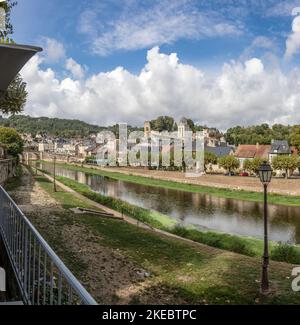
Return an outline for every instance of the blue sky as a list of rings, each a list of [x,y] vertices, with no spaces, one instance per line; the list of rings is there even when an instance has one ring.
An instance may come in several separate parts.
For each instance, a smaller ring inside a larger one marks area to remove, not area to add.
[[[12,18],[15,29],[14,39],[19,43],[42,45],[45,50],[38,60],[31,62],[25,73],[30,89],[42,89],[41,83],[52,85],[54,101],[42,99],[35,94],[30,96],[25,112],[32,115],[43,115],[80,118],[91,122],[108,124],[114,122],[107,116],[113,107],[116,111],[116,118],[134,123],[141,123],[144,119],[166,114],[179,116],[185,114],[198,121],[210,124],[230,126],[240,120],[231,116],[233,111],[244,115],[243,124],[266,122],[292,123],[296,119],[300,124],[300,117],[292,116],[298,104],[298,95],[294,80],[300,59],[300,21],[292,10],[300,6],[300,0],[279,1],[275,0],[81,0],[19,0],[18,6],[14,9]],[[190,103],[182,93],[175,103],[168,97],[168,93],[180,94],[182,89],[193,89],[189,82],[196,82],[197,102]],[[282,97],[276,99],[285,109],[283,113],[279,112],[280,106],[275,103],[267,103],[271,108],[258,118],[256,113],[266,106],[266,101],[271,92],[277,92],[276,87],[282,87]],[[75,92],[84,105],[96,105],[87,115],[79,108],[75,111],[70,107],[69,92]],[[253,99],[254,84],[264,84],[264,91],[261,95],[260,104]],[[215,121],[221,113],[214,97],[219,95],[225,113],[223,122]],[[236,107],[241,101],[239,97],[246,98],[247,105]],[[233,87],[245,83],[243,89],[236,93]],[[120,102],[113,102],[111,97],[121,97]],[[95,117],[97,104],[100,108],[99,117]],[[254,113],[243,114],[244,110],[250,110]],[[176,63],[172,58],[172,53],[176,53]],[[154,79],[162,88],[153,85]],[[107,90],[92,89],[100,86]],[[295,28],[292,32],[292,24],[295,19]],[[58,86],[61,97],[57,99]],[[292,79],[293,83],[292,91],[289,84]],[[278,84],[273,84],[274,77]]]
[[[19,0],[19,4],[13,12],[13,21],[15,28],[15,39],[21,43],[43,44],[43,37],[53,38],[63,43],[66,49],[67,54],[82,64],[86,64],[91,72],[108,71],[117,66],[121,65],[133,72],[139,71],[144,65],[147,50],[156,45],[160,46],[163,52],[176,52],[183,63],[189,63],[200,67],[211,68],[220,66],[226,61],[239,58],[252,43],[255,38],[264,36],[274,43],[274,50],[284,54],[286,37],[290,31],[292,22],[291,11],[300,1],[279,1],[275,0],[253,1],[206,1],[197,0],[193,1],[113,0],[53,0],[49,1],[33,0]],[[147,35],[138,36],[138,32],[144,27],[153,34],[147,40]],[[255,46],[249,55],[261,55],[264,49]],[[118,47],[116,43],[123,39],[130,44]],[[129,27],[136,35],[127,34],[122,28]],[[169,19],[172,23],[159,26],[164,18]],[[221,27],[218,32],[214,27],[217,23]],[[102,44],[97,47],[95,43],[96,39]],[[138,39],[130,41],[130,36]],[[169,10],[170,4],[173,4],[173,9]],[[118,23],[120,31],[115,27]]]

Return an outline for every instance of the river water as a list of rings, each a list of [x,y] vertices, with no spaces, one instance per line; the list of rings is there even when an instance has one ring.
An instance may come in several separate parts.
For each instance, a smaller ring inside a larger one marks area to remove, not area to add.
[[[88,185],[93,190],[103,195],[110,196],[121,199],[135,205],[149,209],[155,210],[170,216],[178,221],[183,225],[192,225],[200,229],[218,231],[227,233],[254,237],[263,239],[263,204],[261,203],[215,197],[208,194],[184,192],[185,191],[141,185],[131,183],[112,179],[107,177],[96,175],[92,175],[81,172],[69,170],[61,167],[56,167],[56,175],[67,177],[80,183]],[[300,244],[300,207],[292,207],[276,205],[269,205],[269,237],[271,240],[296,244]],[[45,170],[52,172],[52,164],[42,163],[40,167]]]

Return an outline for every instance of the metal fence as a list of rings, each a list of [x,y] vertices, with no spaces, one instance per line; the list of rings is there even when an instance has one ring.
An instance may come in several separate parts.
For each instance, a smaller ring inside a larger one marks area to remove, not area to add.
[[[64,264],[21,211],[4,189],[0,185],[0,236],[3,241],[18,283],[24,303],[32,305],[95,305],[97,303]]]

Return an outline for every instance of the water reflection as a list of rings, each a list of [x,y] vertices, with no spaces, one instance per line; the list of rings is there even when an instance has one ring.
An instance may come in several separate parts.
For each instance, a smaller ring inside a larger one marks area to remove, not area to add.
[[[262,203],[235,200],[211,196],[207,194],[191,193],[178,190],[161,188],[135,184],[111,179],[106,177],[95,175],[90,175],[80,172],[73,171],[60,167],[56,168],[57,175],[64,176],[90,186],[95,191],[107,196],[111,196],[145,208],[156,210],[162,213],[173,217],[184,225],[193,225],[201,229],[209,229],[234,234],[263,238],[263,207]],[[300,243],[300,207],[290,207],[273,205],[269,205],[269,217],[270,239],[277,241],[295,243]],[[51,164],[42,164],[42,168],[51,172],[52,167]]]

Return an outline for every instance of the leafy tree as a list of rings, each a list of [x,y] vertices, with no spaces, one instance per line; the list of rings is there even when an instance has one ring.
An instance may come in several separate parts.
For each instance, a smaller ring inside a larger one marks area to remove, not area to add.
[[[250,172],[252,171],[253,163],[252,165],[252,160],[249,159],[245,159],[243,163],[243,169],[246,171]]]
[[[22,111],[25,105],[27,97],[26,84],[18,74],[6,91],[0,93],[0,111],[7,114],[8,113],[14,114],[19,113]],[[5,2],[1,2],[0,7],[6,11],[6,27],[4,30],[0,30],[0,43],[13,43],[13,40],[7,37],[13,33],[13,27],[10,21],[10,16],[12,8],[16,5],[18,1],[8,0]]]
[[[221,167],[228,171],[229,173],[238,168],[239,168],[240,164],[239,160],[233,156],[229,155],[231,156],[225,156],[220,158],[218,162],[220,167]]]
[[[6,22],[6,26],[5,30],[0,30],[0,38],[3,39],[7,38],[7,36],[12,34],[13,32],[13,27],[10,21],[10,17],[12,8],[17,5],[17,1],[9,0],[4,1],[6,2],[1,2],[0,4],[0,8],[3,8],[6,12],[6,19],[5,24]]]
[[[23,109],[26,103],[27,97],[26,84],[18,74],[16,77],[10,85],[7,91],[2,94],[2,97],[0,93],[0,109],[3,113],[8,114],[8,113],[13,114],[20,113]]]
[[[258,172],[261,166],[264,161],[264,159],[258,158],[254,158],[252,161],[252,172],[256,174],[258,174]]]
[[[272,160],[272,167],[276,170],[284,170],[285,172],[285,177],[288,178],[291,173],[297,168],[299,167],[299,159],[298,157],[294,155],[290,156],[286,155],[277,155],[279,156],[275,156]]]
[[[21,137],[15,129],[2,127],[0,129],[0,143],[4,145],[6,149],[8,154],[14,157],[18,157],[19,154],[22,153],[23,149],[23,142]]]
[[[294,146],[300,151],[300,125],[297,125],[293,127],[292,132],[290,138],[291,144]]]
[[[207,170],[207,166],[210,164],[217,164],[218,160],[218,159],[217,155],[211,152],[205,152],[204,157],[204,167],[205,171]]]
[[[152,130],[158,131],[160,132],[164,131],[168,131],[170,132],[174,130],[174,120],[172,117],[166,116],[161,116],[154,120],[153,120],[150,122]]]
[[[245,127],[238,126],[228,129],[225,136],[226,140],[231,144],[237,145],[242,144],[254,144],[258,143],[263,144],[270,144],[272,139],[281,140],[289,140],[290,135],[292,128],[291,126],[285,126],[280,124],[276,124],[271,127],[267,124]]]

